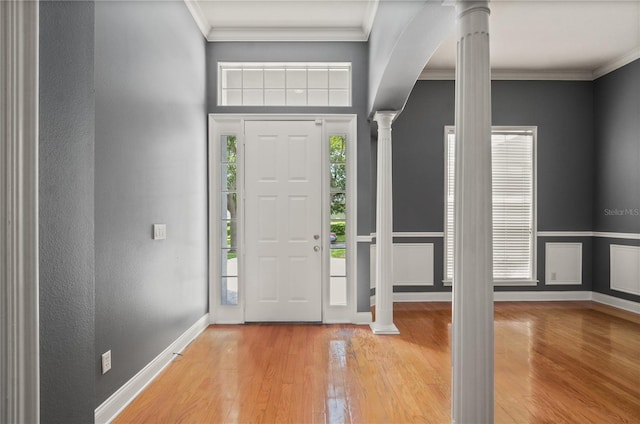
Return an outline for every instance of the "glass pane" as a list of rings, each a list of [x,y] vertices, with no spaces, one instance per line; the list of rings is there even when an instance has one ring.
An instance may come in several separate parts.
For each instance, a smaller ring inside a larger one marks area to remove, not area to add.
[[[232,249],[221,249],[221,276],[225,277],[228,276],[238,276],[237,251]]]
[[[344,220],[346,216],[346,193],[331,193],[330,205],[331,219],[334,220]]]
[[[221,280],[221,305],[238,305],[238,277],[223,277]]]
[[[348,90],[330,90],[329,99],[329,106],[350,106],[349,92]]]
[[[263,69],[244,69],[243,72],[243,87],[245,90],[248,89],[263,88]]]
[[[242,90],[238,89],[223,89],[222,94],[222,100],[221,104],[229,106],[237,106],[242,105]]]
[[[264,101],[266,106],[280,106],[285,105],[285,89],[266,89],[265,92],[265,99]]]
[[[346,160],[346,137],[338,135],[334,135],[330,137],[330,163],[344,163]]]
[[[285,89],[285,73],[284,69],[266,69],[264,72],[264,82],[265,88],[281,89]]]
[[[306,69],[286,69],[286,86],[288,89],[295,88],[307,88],[307,73]]]
[[[290,106],[307,106],[307,93],[305,89],[288,89],[286,96],[286,104]]]
[[[236,136],[225,135],[221,137],[221,162],[236,163],[237,141]]]
[[[331,185],[330,187],[332,191],[346,191],[346,165],[342,164],[330,164],[330,175]]]
[[[237,167],[235,163],[224,164],[224,162],[221,166],[221,173],[222,191],[236,191],[236,183]]]
[[[222,69],[222,88],[238,88],[238,89],[242,88],[242,69]]]
[[[245,89],[243,92],[243,105],[248,106],[259,106],[263,105],[264,101],[263,94],[263,89],[248,89],[250,90]]]
[[[313,90],[309,90],[308,97],[309,95],[308,102],[308,106],[328,106],[328,90],[319,90],[315,89]]]
[[[330,306],[347,306],[347,281],[346,277],[330,277]]]
[[[222,226],[221,231],[221,247],[224,249],[230,249],[235,251],[237,247],[238,224],[236,220],[224,220],[220,222]]]
[[[350,86],[350,73],[349,69],[331,69],[329,75],[329,88],[334,89],[348,89]]]
[[[328,69],[308,69],[308,87],[310,88],[325,89],[325,93],[328,87],[329,83],[328,78]]]
[[[221,198],[221,219],[226,220],[237,219],[238,205],[238,197],[237,192],[225,192]]]
[[[346,255],[346,221],[332,221],[330,227],[330,240],[331,258],[330,275],[346,275],[346,266],[344,262]],[[343,262],[336,262],[335,259],[339,259]]]

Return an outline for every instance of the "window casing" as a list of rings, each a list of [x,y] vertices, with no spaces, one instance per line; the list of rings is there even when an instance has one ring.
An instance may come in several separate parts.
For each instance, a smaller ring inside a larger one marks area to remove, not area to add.
[[[494,283],[500,285],[520,285],[534,284],[536,277],[535,255],[536,243],[536,218],[535,214],[536,204],[535,164],[536,127],[492,127],[492,162],[493,252],[493,265]],[[454,231],[455,141],[455,127],[445,127],[445,229],[444,252],[445,262],[444,277],[446,282],[453,281],[454,259]]]
[[[294,106],[298,107],[315,106],[348,107],[352,105],[352,88],[351,63],[336,62],[326,63],[313,62],[309,63],[277,63],[273,62],[263,63],[242,63],[220,62],[218,66],[218,106]]]

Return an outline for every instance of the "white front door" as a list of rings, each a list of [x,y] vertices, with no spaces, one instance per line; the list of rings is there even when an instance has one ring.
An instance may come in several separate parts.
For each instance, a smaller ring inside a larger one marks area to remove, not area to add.
[[[245,224],[246,301],[245,321],[322,321],[322,245],[327,236],[322,233],[322,190],[321,177],[322,164],[321,126],[312,121],[246,121],[245,126]]]

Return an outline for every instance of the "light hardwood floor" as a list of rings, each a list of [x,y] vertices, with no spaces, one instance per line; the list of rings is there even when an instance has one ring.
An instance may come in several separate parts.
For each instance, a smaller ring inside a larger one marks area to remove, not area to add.
[[[367,326],[341,325],[277,325],[211,326],[196,340],[113,423],[450,423],[450,352],[451,306],[447,303],[395,303],[395,321],[401,336],[374,336]],[[495,304],[495,423],[640,423],[640,316],[589,302],[501,303]]]

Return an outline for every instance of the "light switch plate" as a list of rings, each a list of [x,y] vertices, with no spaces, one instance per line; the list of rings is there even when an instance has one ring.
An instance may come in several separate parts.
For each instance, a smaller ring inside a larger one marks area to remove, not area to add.
[[[111,350],[108,350],[108,351],[102,354],[102,374],[106,374],[111,368]]]
[[[166,239],[167,234],[166,229],[166,224],[153,224],[153,239],[156,240],[162,240]]]

